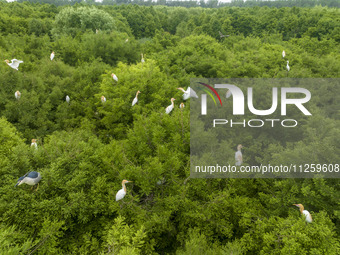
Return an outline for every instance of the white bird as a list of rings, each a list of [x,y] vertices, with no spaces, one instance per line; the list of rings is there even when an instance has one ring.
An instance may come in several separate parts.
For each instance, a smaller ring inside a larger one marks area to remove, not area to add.
[[[232,94],[230,90],[228,90],[226,94],[226,98],[229,98]]]
[[[168,114],[173,110],[174,106],[174,102],[172,102],[176,99],[172,98],[171,99],[171,105],[168,106],[165,111],[166,111],[166,114]]]
[[[128,37],[125,41],[126,44],[128,41]]]
[[[133,100],[132,102],[132,106],[134,106],[138,101],[138,94],[142,92],[138,91],[137,90],[136,96]]]
[[[55,55],[54,51],[53,50],[50,56],[50,60],[52,61],[53,60]]]
[[[183,92],[184,92],[183,96],[183,100],[186,100],[190,98],[191,97],[193,97],[198,98],[198,97],[195,91],[189,87],[188,86],[187,90],[184,90],[184,89],[180,87],[181,88],[176,88],[182,91]]]
[[[305,216],[306,222],[311,223],[312,221],[312,217],[310,213],[306,210],[304,210],[304,206],[301,204],[292,204],[294,205],[298,207],[299,207],[301,214],[303,214]]]
[[[288,72],[290,71],[289,61],[287,61],[287,63],[286,67]]]
[[[37,139],[32,139],[31,146],[31,147],[35,147],[36,150],[37,148]]]
[[[20,99],[21,95],[22,94],[18,91],[16,91],[15,93],[15,97],[18,101]]]
[[[117,192],[116,195],[116,201],[120,200],[124,198],[126,194],[126,188],[125,183],[133,182],[131,181],[123,180],[122,183],[122,189]]]
[[[67,94],[66,98],[66,102],[69,103],[70,102],[70,98]]]
[[[5,60],[5,61],[8,65],[14,69],[18,70],[19,64],[23,63],[23,61],[15,59],[13,59],[12,59],[10,64],[9,61],[10,60]]]
[[[105,104],[106,100],[105,96],[101,96],[101,100],[103,104],[104,102]]]
[[[242,164],[243,160],[243,158],[241,150],[243,146],[240,143],[237,147],[237,151],[235,153],[235,159],[236,163],[235,164],[236,166],[240,166]]]
[[[114,80],[118,82],[118,78],[113,72],[111,75]]]
[[[181,108],[179,109],[184,109],[185,106],[183,102],[182,102],[179,107]]]
[[[283,49],[282,54],[283,59],[286,55],[285,51]]]
[[[141,62],[144,63],[145,61],[143,57],[143,52],[141,55]]]

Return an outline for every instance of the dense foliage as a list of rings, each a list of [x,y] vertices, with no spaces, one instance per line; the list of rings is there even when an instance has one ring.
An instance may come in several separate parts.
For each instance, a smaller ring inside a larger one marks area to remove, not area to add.
[[[131,5],[99,6],[74,5],[57,7],[49,4],[11,3],[0,2],[0,140],[0,254],[266,254],[340,254],[340,192],[339,181],[335,179],[193,179],[189,177],[190,151],[189,101],[183,111],[178,108],[182,95],[177,87],[187,87],[192,77],[248,77],[279,78],[288,76],[281,53],[285,49],[291,65],[290,77],[337,78],[340,71],[340,30],[339,9],[318,6],[313,8],[226,7],[215,9]],[[322,114],[322,118],[312,120],[301,137],[287,143],[270,139],[270,133],[263,134],[258,138],[246,138],[242,143],[255,144],[263,150],[269,150],[265,160],[273,161],[294,155],[294,151],[302,151],[338,160],[340,153],[339,103],[340,93],[336,87],[321,88],[317,99],[320,105],[331,104]],[[17,178],[34,169],[42,174],[39,190],[33,192],[27,184],[14,188]],[[312,213],[314,222],[307,225],[293,203],[302,203]],[[115,197],[123,179],[134,181],[127,185],[127,194],[123,200],[116,202]],[[5,64],[4,59],[24,60],[17,71]],[[255,146],[245,156],[260,161],[261,156]],[[171,97],[177,98],[172,114],[165,115],[165,109],[170,103]],[[138,105],[130,107],[137,90],[141,90]],[[38,139],[38,149],[29,146],[32,138]],[[236,149],[236,140],[229,140],[231,153]],[[113,72],[119,77],[118,83],[110,77]],[[15,99],[14,94],[19,89],[22,98]],[[49,57],[52,50],[56,53],[53,62]],[[140,53],[144,53],[145,63],[141,63]],[[220,38],[218,31],[231,37]],[[101,103],[102,94],[108,100]],[[64,101],[67,94],[71,103]]]
[[[45,3],[52,4],[57,6],[64,5],[71,5],[79,3],[94,5],[112,5],[131,4],[135,4],[147,6],[159,5],[172,6],[180,6],[189,8],[192,7],[215,8],[224,7],[252,7],[256,6],[283,7],[313,7],[318,5],[322,6],[335,7],[340,7],[339,1],[335,0],[277,0],[273,1],[269,0],[233,0],[229,1],[209,0],[206,1],[202,0],[103,0],[99,1],[89,0],[29,0],[27,2],[38,3]],[[19,2],[23,2],[28,0],[17,0]]]

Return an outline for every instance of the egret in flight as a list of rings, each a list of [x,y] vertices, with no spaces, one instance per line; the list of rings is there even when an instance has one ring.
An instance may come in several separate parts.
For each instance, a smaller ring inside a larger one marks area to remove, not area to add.
[[[23,61],[15,59],[13,59],[12,59],[10,64],[9,61],[10,60],[5,60],[6,63],[11,67],[16,70],[18,70],[19,64],[23,63]]]
[[[40,172],[32,171],[19,178],[15,187],[20,185],[24,183],[25,183],[33,187],[34,185],[38,184],[38,185],[36,189],[37,191],[39,186],[39,182],[41,179],[41,174],[39,173]]]
[[[171,105],[169,105],[166,109],[166,114],[168,114],[173,110],[174,106],[174,100],[176,99],[172,98],[171,99]]]
[[[114,80],[118,82],[118,78],[113,72],[111,75]]]
[[[182,102],[179,107],[181,108],[179,109],[184,109],[185,106],[183,102]]]
[[[103,104],[104,102],[105,104],[106,100],[105,96],[101,96],[101,100]]]
[[[287,61],[287,63],[286,67],[288,72],[290,71],[289,61]]]
[[[184,90],[184,89],[180,87],[181,88],[176,88],[182,91],[183,92],[184,92],[183,96],[183,100],[186,100],[190,98],[191,97],[193,97],[198,98],[198,97],[195,91],[189,87],[188,86],[187,90]]]
[[[70,102],[70,98],[67,94],[66,98],[66,102],[69,103]]]
[[[132,106],[134,106],[138,101],[138,94],[142,92],[138,91],[137,90],[136,96],[133,100],[132,102]]]
[[[235,159],[236,163],[235,164],[236,166],[240,166],[242,164],[243,160],[243,158],[241,150],[243,147],[240,143],[237,147],[237,151],[235,153]]]
[[[311,223],[312,221],[312,217],[310,213],[306,210],[304,210],[304,206],[301,204],[292,204],[294,205],[298,207],[299,207],[301,214],[303,214],[305,216],[306,222]]]
[[[50,60],[52,61],[53,60],[55,55],[54,51],[53,50],[50,56]]]
[[[123,180],[122,183],[122,189],[117,192],[116,195],[116,201],[120,200],[124,198],[126,194],[126,188],[125,183],[133,182],[131,181]]]
[[[283,49],[282,53],[282,57],[283,59],[286,55],[285,51]]]
[[[16,91],[15,93],[15,97],[18,101],[20,99],[21,95],[22,94],[18,91]]]

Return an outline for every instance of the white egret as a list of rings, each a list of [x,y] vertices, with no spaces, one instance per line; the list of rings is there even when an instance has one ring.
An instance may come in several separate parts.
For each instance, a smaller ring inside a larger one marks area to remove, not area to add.
[[[22,94],[18,91],[16,91],[15,93],[15,97],[18,101],[20,99],[21,95]]]
[[[143,53],[141,53],[141,62],[144,63],[145,61],[143,55]]]
[[[113,72],[111,75],[114,80],[118,82],[118,78]]]
[[[32,139],[31,143],[31,147],[35,147],[37,150],[37,139]]]
[[[286,67],[288,72],[290,71],[289,61],[287,61],[287,63]]]
[[[166,114],[168,114],[173,110],[174,106],[174,100],[176,99],[172,98],[171,99],[171,105],[168,106],[165,111],[166,111]]]
[[[52,51],[52,53],[50,55],[50,60],[52,61],[53,60],[55,55],[54,51]]]
[[[134,106],[138,101],[138,94],[142,92],[138,91],[137,90],[136,96],[133,100],[132,102],[132,106]]]
[[[286,55],[285,51],[283,49],[282,54],[283,59]]]
[[[131,181],[123,180],[122,183],[122,189],[117,192],[116,195],[116,201],[120,200],[124,198],[126,194],[126,188],[125,183],[133,182]]]
[[[101,100],[103,104],[104,102],[105,104],[106,100],[105,96],[101,96]]]
[[[236,163],[235,164],[236,166],[240,166],[242,164],[243,160],[243,158],[241,150],[243,147],[240,143],[237,147],[237,151],[235,153],[235,159]]]
[[[301,204],[292,204],[294,205],[298,207],[299,207],[301,214],[303,214],[305,216],[306,222],[311,223],[312,221],[312,217],[310,213],[306,210],[304,210],[304,206]]]
[[[23,63],[23,61],[15,59],[13,59],[12,59],[10,64],[9,61],[10,60],[5,60],[6,63],[11,67],[16,70],[18,70],[19,64]]]
[[[184,109],[185,106],[183,102],[182,102],[179,107],[181,108],[179,109]]]
[[[67,94],[66,98],[66,102],[69,103],[70,102],[70,98]]]
[[[184,89],[180,87],[181,88],[176,88],[182,91],[183,92],[184,92],[183,96],[183,100],[186,100],[190,98],[191,97],[193,97],[198,98],[198,97],[195,91],[189,87],[188,86],[187,90],[184,90]]]
[[[226,98],[229,98],[232,94],[230,90],[228,90],[226,94]]]
[[[128,41],[128,37],[125,41],[126,44]]]

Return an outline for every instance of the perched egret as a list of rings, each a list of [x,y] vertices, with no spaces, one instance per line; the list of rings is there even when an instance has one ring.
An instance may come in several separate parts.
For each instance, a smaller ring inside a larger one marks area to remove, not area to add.
[[[286,67],[288,72],[290,71],[289,61],[287,61],[287,63]]]
[[[38,185],[36,189],[37,190],[39,186],[39,181],[41,180],[41,174],[39,172],[33,171],[32,171],[19,178],[15,187],[20,185],[24,183],[29,184],[27,185],[33,186],[37,184],[38,184]]]
[[[113,72],[111,75],[114,80],[118,82],[118,78]]]
[[[21,95],[22,94],[18,91],[16,91],[15,93],[15,97],[18,101],[20,99]]]
[[[235,164],[236,166],[240,166],[242,164],[243,160],[242,151],[241,153],[241,148],[243,148],[243,147],[240,143],[237,147],[237,151],[235,153],[235,158],[236,162]]]
[[[285,51],[283,49],[282,54],[283,59],[286,55]]]
[[[138,101],[138,94],[142,92],[138,91],[137,90],[136,96],[133,100],[132,102],[132,106],[134,106]]]
[[[126,188],[125,183],[133,182],[131,181],[123,180],[122,183],[122,189],[117,192],[116,195],[116,201],[120,200],[124,198],[126,194]]]
[[[23,61],[15,59],[13,59],[12,59],[10,64],[9,61],[10,60],[5,60],[6,63],[11,67],[16,70],[18,70],[19,64],[23,63]]]
[[[125,41],[126,44],[128,41],[128,37]]]
[[[143,55],[143,53],[141,53],[141,62],[144,63],[145,61]]]
[[[98,34],[99,30],[97,28],[96,30],[96,34]]]
[[[166,109],[166,114],[168,114],[173,110],[174,106],[174,100],[176,99],[172,98],[171,99],[171,105],[169,105]]]
[[[70,98],[67,94],[66,98],[66,102],[69,103],[70,102]]]
[[[303,214],[305,216],[306,222],[311,223],[312,221],[312,217],[310,213],[306,210],[304,210],[304,206],[301,204],[292,204],[294,205],[298,207],[299,207],[301,214]]]
[[[224,35],[219,31],[220,38],[227,37],[229,37],[229,35]]]
[[[232,94],[230,90],[228,90],[226,94],[226,98],[229,98]]]
[[[106,100],[105,96],[101,96],[101,102],[104,103],[106,102]]]
[[[193,97],[198,98],[198,97],[195,91],[189,87],[188,87],[186,91],[183,88],[179,87],[181,88],[176,88],[182,91],[183,92],[184,92],[183,96],[183,100],[186,100],[190,98],[191,97]]]
[[[182,102],[179,107],[181,108],[179,109],[183,109],[185,106],[183,102]]]
[[[50,56],[50,60],[52,61],[53,60],[55,55],[54,51],[53,50]]]
[[[37,150],[37,139],[32,139],[31,143],[31,147],[35,147]]]

